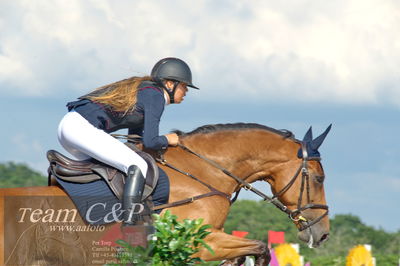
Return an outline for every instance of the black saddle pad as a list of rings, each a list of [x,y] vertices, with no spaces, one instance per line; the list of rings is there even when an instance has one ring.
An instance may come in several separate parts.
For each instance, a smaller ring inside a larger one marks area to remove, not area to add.
[[[75,183],[64,181],[57,177],[57,182],[60,184],[70,197],[74,203],[79,213],[84,220],[90,224],[99,225],[120,221],[122,220],[122,203],[114,194],[105,182],[104,180],[98,180],[88,183]],[[153,205],[156,206],[168,203],[169,193],[169,179],[165,172],[159,168],[159,178],[156,187],[151,195],[152,197]],[[160,213],[161,209],[154,212]]]

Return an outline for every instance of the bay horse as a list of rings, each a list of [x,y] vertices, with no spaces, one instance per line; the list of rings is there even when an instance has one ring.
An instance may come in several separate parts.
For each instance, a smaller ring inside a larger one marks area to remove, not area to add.
[[[164,154],[159,166],[166,172],[170,180],[170,188],[169,203],[178,202],[184,199],[192,199],[182,204],[164,209],[163,212],[169,210],[181,219],[191,219],[204,218],[204,224],[212,225],[211,232],[204,241],[213,249],[214,254],[205,249],[196,254],[206,261],[224,260],[222,265],[240,265],[248,255],[256,257],[255,265],[268,265],[270,257],[266,244],[261,241],[237,237],[224,232],[223,227],[231,204],[230,197],[242,188],[255,192],[265,200],[272,203],[287,214],[299,231],[298,236],[300,240],[308,243],[310,247],[317,247],[329,237],[329,221],[323,182],[325,177],[318,150],[329,131],[331,126],[322,134],[313,140],[311,127],[302,141],[296,139],[291,132],[278,130],[258,124],[238,123],[234,124],[219,124],[202,126],[188,133],[176,131],[180,136],[180,144],[176,147],[169,147]],[[66,195],[58,186],[40,187],[0,189],[1,196],[0,205],[3,213],[6,196],[14,195]],[[269,183],[273,196],[269,197],[250,185],[256,181],[264,181]],[[4,253],[4,221],[0,224],[1,244],[0,261],[7,260]],[[65,202],[71,205],[71,201],[67,198]],[[44,258],[33,259],[37,262]],[[30,239],[31,243],[35,243],[34,239]],[[91,245],[82,241],[83,245]]]

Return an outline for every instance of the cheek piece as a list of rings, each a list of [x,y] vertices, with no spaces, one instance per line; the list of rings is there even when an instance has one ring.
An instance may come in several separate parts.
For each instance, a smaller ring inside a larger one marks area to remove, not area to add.
[[[174,85],[172,89],[167,88],[165,84],[162,79],[155,77],[157,78],[153,78],[154,81],[167,92],[168,96],[169,94],[170,102],[171,104],[175,103],[174,96],[177,88],[179,84],[179,81],[174,81]]]
[[[172,104],[175,103],[174,96],[177,88],[179,84],[179,82],[177,81],[175,81],[172,90],[167,89],[165,85],[164,88],[167,92],[169,96],[170,100],[171,105]]]

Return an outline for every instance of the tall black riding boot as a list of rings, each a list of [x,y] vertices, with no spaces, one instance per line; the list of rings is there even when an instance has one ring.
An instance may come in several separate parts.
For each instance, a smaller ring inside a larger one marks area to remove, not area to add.
[[[140,170],[136,165],[133,165],[128,168],[128,172],[127,177],[124,188],[123,199],[122,207],[124,211],[123,216],[123,223],[127,225],[133,225],[142,220],[142,216],[148,209],[142,201],[142,197],[145,183],[145,179]]]

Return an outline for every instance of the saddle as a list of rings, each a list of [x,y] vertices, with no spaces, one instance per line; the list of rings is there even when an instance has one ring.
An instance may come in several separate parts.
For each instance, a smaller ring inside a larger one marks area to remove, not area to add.
[[[74,160],[54,150],[49,150],[47,153],[47,158],[50,163],[48,170],[49,186],[57,183],[55,177],[67,182],[78,183],[88,183],[103,179],[116,197],[120,200],[122,200],[126,174],[114,168],[94,159],[83,161]],[[142,198],[143,201],[151,195],[157,184],[159,173],[157,165],[153,157],[147,153],[141,150],[131,143],[124,143],[133,150],[146,161],[148,165],[148,169],[146,177],[146,182]]]

